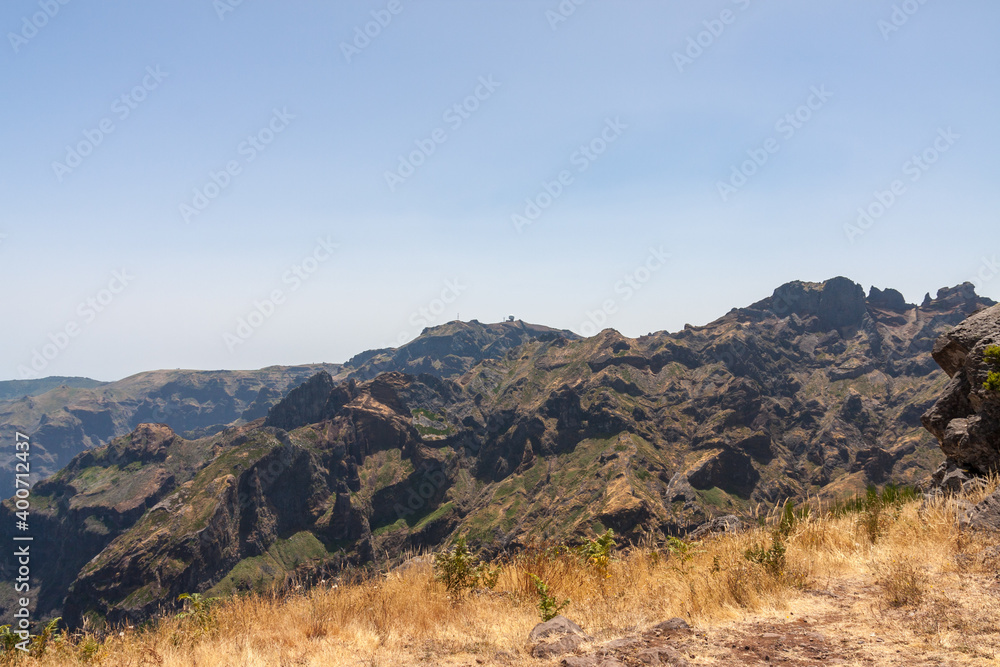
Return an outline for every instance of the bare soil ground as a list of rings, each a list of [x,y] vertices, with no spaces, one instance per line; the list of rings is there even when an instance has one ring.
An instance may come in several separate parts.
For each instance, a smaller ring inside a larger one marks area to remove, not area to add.
[[[1000,665],[1000,576],[959,571],[937,576],[926,597],[916,606],[894,608],[882,603],[882,589],[872,579],[846,578],[831,581],[826,588],[804,590],[788,600],[787,610],[758,614],[741,621],[709,626],[632,635],[610,641],[585,644],[575,654],[547,662],[578,667],[612,667],[616,665],[763,665],[866,665],[891,666]]]

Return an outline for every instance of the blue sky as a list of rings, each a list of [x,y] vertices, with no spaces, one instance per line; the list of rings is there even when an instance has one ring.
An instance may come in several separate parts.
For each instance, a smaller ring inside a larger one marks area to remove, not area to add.
[[[702,323],[768,295],[780,283],[845,275],[865,285],[899,288],[911,302],[939,288],[977,278],[980,292],[1000,300],[997,230],[999,5],[983,0],[710,1],[691,3],[549,0],[290,2],[188,0],[173,2],[11,0],[2,7],[0,160],[0,297],[4,315],[0,379],[45,375],[83,375],[109,380],[152,368],[230,368],[345,360],[357,352],[409,340],[424,326],[456,318],[495,321],[506,315],[586,333],[609,325],[630,336]],[[873,215],[859,227],[859,207]]]

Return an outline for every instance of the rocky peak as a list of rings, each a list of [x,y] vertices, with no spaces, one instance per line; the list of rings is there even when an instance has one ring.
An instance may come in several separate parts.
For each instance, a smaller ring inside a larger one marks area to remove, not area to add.
[[[777,288],[771,297],[754,304],[750,308],[770,311],[782,318],[795,315],[802,319],[816,317],[818,329],[825,331],[847,327],[860,327],[867,309],[864,291],[861,286],[844,277],[836,277],[821,283],[814,283],[798,281],[789,282]]]
[[[898,313],[902,313],[916,307],[915,305],[906,303],[904,296],[898,291],[892,288],[881,290],[873,286],[871,286],[867,299],[867,303],[869,307]]]
[[[824,283],[821,294],[818,314],[821,324],[830,329],[838,329],[844,327],[861,325],[866,309],[865,295],[862,286],[844,277],[836,277]]]
[[[322,371],[291,391],[284,399],[271,408],[265,421],[265,425],[290,430],[307,424],[321,422],[324,418],[324,410],[335,384],[329,373]]]
[[[121,466],[136,462],[148,463],[165,460],[170,446],[176,441],[177,437],[173,430],[163,424],[154,424],[144,423],[137,426],[133,433],[117,441],[109,447],[110,459]]]
[[[974,283],[965,282],[954,287],[946,287],[938,290],[936,298],[931,299],[929,292],[920,307],[929,310],[943,310],[964,309],[966,313],[970,314],[980,307],[981,301],[993,306],[995,302],[990,299],[976,295]]]
[[[372,397],[401,415],[409,415],[400,394],[412,382],[412,377],[398,372],[391,372],[380,375],[369,384],[368,391]]]

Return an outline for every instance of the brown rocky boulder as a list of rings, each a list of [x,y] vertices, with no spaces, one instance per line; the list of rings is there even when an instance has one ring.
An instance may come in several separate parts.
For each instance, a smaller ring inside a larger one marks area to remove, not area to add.
[[[948,465],[982,475],[1000,471],[1000,392],[987,390],[983,385],[993,368],[983,360],[988,347],[1000,344],[1000,304],[978,312],[938,339],[932,353],[935,360],[951,377],[942,397],[922,416],[922,424],[938,438],[941,447],[948,459]]]
[[[528,641],[535,644],[532,650],[532,656],[541,659],[546,659],[560,656],[573,651],[586,641],[593,639],[585,633],[580,626],[564,616],[560,615],[548,621],[536,625],[529,634]]]

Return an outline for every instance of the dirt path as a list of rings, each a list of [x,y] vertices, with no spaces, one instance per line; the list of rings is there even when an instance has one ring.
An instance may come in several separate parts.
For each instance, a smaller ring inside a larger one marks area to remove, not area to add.
[[[709,627],[665,628],[606,642],[582,646],[576,655],[550,660],[548,664],[575,667],[605,667],[651,665],[846,665],[910,666],[979,665],[1000,665],[1000,582],[995,577],[957,573],[939,576],[916,606],[893,608],[881,602],[881,594],[870,581],[846,580],[832,581],[826,589],[804,590],[791,600],[786,611],[763,614],[738,622]]]

